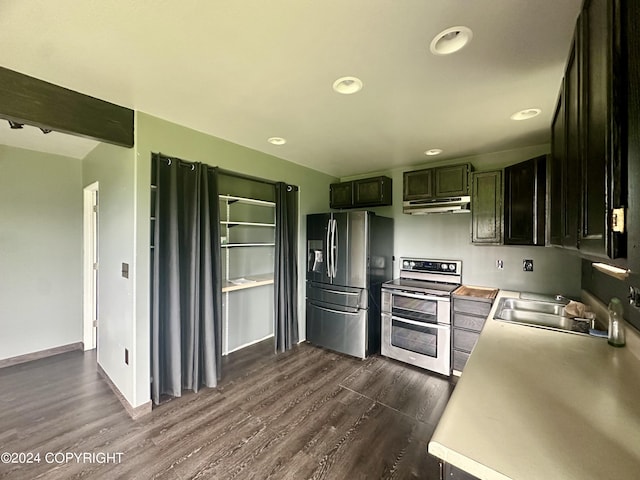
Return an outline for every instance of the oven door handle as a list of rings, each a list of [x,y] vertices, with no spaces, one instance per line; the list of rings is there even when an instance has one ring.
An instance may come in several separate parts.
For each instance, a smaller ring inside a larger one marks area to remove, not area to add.
[[[395,316],[391,316],[391,320],[397,320],[397,321],[409,324],[428,328],[441,329],[445,329],[450,330],[451,326],[449,325],[430,323],[421,322],[407,319]]]
[[[417,299],[433,301],[449,301],[449,297],[445,296],[441,297],[435,296],[430,296],[410,293],[402,291],[394,290],[383,289],[384,292],[389,292],[393,296],[399,296],[412,298]]]

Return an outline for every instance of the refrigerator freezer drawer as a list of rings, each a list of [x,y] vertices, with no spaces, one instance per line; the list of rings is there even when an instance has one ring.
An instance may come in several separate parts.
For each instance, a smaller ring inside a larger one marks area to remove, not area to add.
[[[368,297],[368,290],[355,287],[347,287],[335,285],[323,284],[312,282],[307,282],[307,298],[312,301],[319,304],[326,303],[336,306],[347,307],[350,309],[366,309],[368,305],[367,303]],[[336,309],[341,310],[343,309],[334,307]]]
[[[358,310],[354,312],[347,312],[333,309],[330,305],[307,301],[307,339],[312,343],[332,350],[364,359],[368,355],[367,334],[367,310]]]

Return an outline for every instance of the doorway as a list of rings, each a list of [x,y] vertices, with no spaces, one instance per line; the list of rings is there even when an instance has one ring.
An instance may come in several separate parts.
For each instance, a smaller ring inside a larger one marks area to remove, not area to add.
[[[98,304],[98,202],[99,183],[95,182],[84,188],[83,193],[83,278],[83,342],[85,351],[95,349],[97,344]]]

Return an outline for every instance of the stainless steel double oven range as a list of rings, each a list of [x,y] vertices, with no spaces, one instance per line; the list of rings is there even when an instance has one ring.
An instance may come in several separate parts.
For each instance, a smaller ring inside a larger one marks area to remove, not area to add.
[[[382,332],[381,351],[382,355],[445,375],[451,375],[451,294],[461,283],[462,262],[454,260],[434,260],[411,258],[401,258],[400,278],[385,282],[382,287]]]

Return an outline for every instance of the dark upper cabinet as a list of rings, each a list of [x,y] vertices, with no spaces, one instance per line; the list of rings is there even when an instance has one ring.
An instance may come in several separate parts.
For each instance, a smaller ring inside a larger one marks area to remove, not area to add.
[[[623,160],[621,138],[623,117],[621,80],[622,76],[620,50],[621,18],[620,2],[616,0],[586,0],[578,26],[580,32],[582,96],[580,100],[581,110],[581,133],[583,153],[581,157],[582,173],[582,213],[578,241],[580,250],[590,254],[605,255],[615,258],[624,254],[625,238],[607,228],[610,223],[609,211],[626,203],[626,186],[620,177],[626,169]]]
[[[353,207],[353,182],[343,182],[330,185],[330,207],[338,209],[341,208],[349,208]]]
[[[424,200],[428,200],[434,198],[440,198],[461,196],[465,196],[469,195],[469,186],[468,181],[471,168],[469,163],[454,165],[414,171],[404,172],[403,181],[403,201]]]
[[[562,199],[563,220],[561,245],[568,248],[577,248],[577,243],[580,213],[580,173],[581,175],[579,124],[579,63],[576,56],[578,44],[577,40],[572,48],[565,76],[566,120],[566,158],[563,170],[563,181],[564,188]]]
[[[475,244],[489,244],[493,245],[502,243],[502,227],[503,223],[502,206],[502,170],[486,172],[480,172],[472,174],[472,207],[471,211],[472,223],[472,242]]]
[[[433,169],[424,169],[422,170],[404,172],[403,177],[403,201],[430,199],[434,196],[433,180],[434,178]]]
[[[640,35],[626,35],[623,41],[623,53],[627,61],[627,77],[625,81],[627,96],[627,109],[626,116],[627,122],[624,140],[630,157],[627,163],[628,201],[628,212],[633,212],[636,219],[640,210],[640,164],[638,157],[640,150]],[[640,222],[636,221],[628,224],[628,240],[627,247],[628,267],[632,273],[631,277],[633,285],[640,286]],[[625,32],[637,32],[637,20],[640,16],[640,2],[628,2],[625,17]],[[636,327],[640,328],[640,323],[635,323]],[[637,310],[634,318],[638,319]]]
[[[549,240],[551,245],[562,246],[564,218],[563,201],[563,195],[564,189],[563,185],[564,171],[566,168],[566,136],[565,132],[566,116],[564,86],[563,82],[552,123],[551,139],[552,147],[551,156],[549,164]]]
[[[468,181],[470,170],[470,164],[459,164],[450,166],[440,167],[435,169],[435,197],[447,197],[468,195]]]
[[[586,0],[576,26],[575,36],[568,62],[558,106],[552,125],[552,152],[550,168],[550,240],[552,244],[579,250],[586,255],[615,258],[626,257],[626,233],[613,231],[614,210],[627,205],[627,171],[625,133],[628,122],[628,92],[639,87],[630,82],[627,71],[628,56],[623,53],[624,40],[637,42],[636,29],[622,29],[622,19],[626,18],[630,3],[619,0]]]
[[[386,206],[392,204],[392,181],[389,177],[383,176],[355,180],[353,189],[354,193],[354,206],[358,207],[363,206]]]
[[[392,179],[383,175],[378,177],[374,177],[333,184],[330,185],[330,207],[335,209],[367,207],[384,206],[392,205]]]
[[[504,168],[504,244],[517,245],[545,245],[545,239],[546,172],[547,156],[541,156]]]

